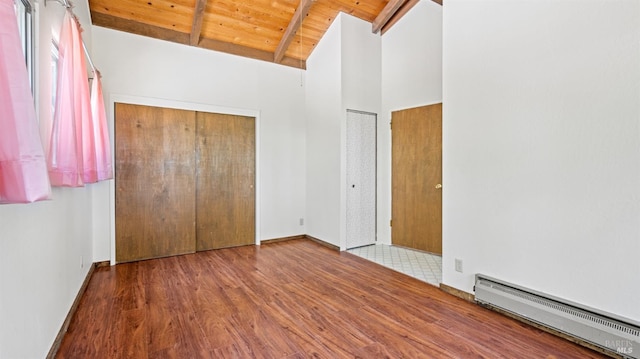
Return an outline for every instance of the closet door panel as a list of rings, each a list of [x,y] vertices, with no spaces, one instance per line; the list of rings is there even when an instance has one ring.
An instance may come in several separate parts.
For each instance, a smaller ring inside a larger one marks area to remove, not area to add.
[[[376,243],[376,164],[377,114],[347,110],[346,129],[346,175],[347,179],[346,186],[346,249],[355,248]]]
[[[196,203],[197,251],[255,244],[255,119],[250,117],[197,112],[197,148]]]
[[[125,262],[194,252],[196,247],[195,218],[195,132],[196,113],[189,111],[117,103],[116,108],[115,142],[116,178],[116,193],[115,197],[116,217],[116,262]]]

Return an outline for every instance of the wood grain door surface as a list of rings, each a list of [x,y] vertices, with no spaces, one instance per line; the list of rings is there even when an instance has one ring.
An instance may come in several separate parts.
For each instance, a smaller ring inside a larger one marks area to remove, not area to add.
[[[244,245],[255,244],[255,118],[249,117],[198,112],[197,117],[197,191],[196,199],[197,251]]]
[[[195,112],[118,103],[115,108],[116,114],[115,136],[116,182],[115,208],[116,216],[116,262],[122,262],[196,252],[196,241],[194,224],[196,218],[194,202],[195,190],[195,158],[193,154],[195,143]]]
[[[117,103],[116,108],[115,145],[116,167],[116,258],[117,263],[189,253],[202,250],[252,244],[255,240],[255,118]]]
[[[442,255],[442,104],[427,106],[392,112],[392,244],[417,249]]]

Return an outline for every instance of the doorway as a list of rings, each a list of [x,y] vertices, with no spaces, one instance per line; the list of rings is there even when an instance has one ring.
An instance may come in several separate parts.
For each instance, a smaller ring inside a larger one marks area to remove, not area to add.
[[[199,250],[254,244],[255,229],[255,117],[214,114],[195,111],[115,103],[115,149],[116,167],[115,198],[116,262],[124,262],[189,253]]]
[[[438,255],[442,255],[442,103],[392,112],[392,232],[392,244],[420,250]]]
[[[377,118],[376,114],[352,110],[347,110],[346,137],[346,198],[346,249],[369,245],[376,243],[376,198]]]

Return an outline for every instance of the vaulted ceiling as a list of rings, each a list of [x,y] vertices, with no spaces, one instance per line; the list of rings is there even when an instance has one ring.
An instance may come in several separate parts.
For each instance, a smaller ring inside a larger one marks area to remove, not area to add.
[[[372,23],[372,33],[384,32],[420,0],[228,0],[89,0],[92,21],[94,25],[165,40],[306,69],[306,60],[338,14],[343,12]],[[441,0],[430,0],[442,4]]]

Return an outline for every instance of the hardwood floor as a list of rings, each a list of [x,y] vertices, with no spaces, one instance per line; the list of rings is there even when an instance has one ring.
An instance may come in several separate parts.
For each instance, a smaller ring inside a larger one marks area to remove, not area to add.
[[[261,245],[224,249],[100,268],[95,272],[60,348],[57,358],[398,358],[601,358],[600,354],[447,294],[432,286],[347,253],[339,253],[308,240],[294,240]]]

